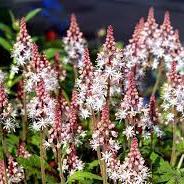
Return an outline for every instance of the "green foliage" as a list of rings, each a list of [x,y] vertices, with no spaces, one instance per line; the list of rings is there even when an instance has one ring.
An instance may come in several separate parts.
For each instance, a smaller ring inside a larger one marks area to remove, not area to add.
[[[99,176],[95,174],[88,172],[82,171],[78,171],[76,172],[70,176],[69,175],[67,182],[65,183],[69,184],[74,183],[72,182],[78,181],[82,184],[89,184],[92,182],[89,180],[102,180],[102,177]]]
[[[168,161],[165,161],[162,157],[157,154],[153,152],[152,152],[150,156],[151,162],[152,160],[153,174],[153,179],[154,183],[173,184],[182,184],[181,181],[184,181],[184,172],[181,170],[177,170],[174,168],[172,168]]]
[[[10,42],[2,37],[0,37],[0,46],[4,48],[6,50],[10,52],[12,49],[12,45],[9,43]]]
[[[34,10],[33,10],[28,13],[25,17],[25,20],[28,22],[29,21],[34,17],[40,12],[41,12],[41,9],[39,8]]]

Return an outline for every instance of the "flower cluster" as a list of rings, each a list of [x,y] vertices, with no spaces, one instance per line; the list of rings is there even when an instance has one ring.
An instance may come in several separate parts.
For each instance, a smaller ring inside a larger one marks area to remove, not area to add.
[[[49,93],[49,92],[54,91],[59,87],[57,77],[57,73],[55,72],[55,68],[54,70],[51,65],[47,60],[45,56],[39,54],[37,46],[34,43],[33,48],[33,58],[31,62],[31,66],[29,70],[30,71],[26,73],[26,79],[27,77],[25,88],[27,92],[32,92],[35,88],[37,84],[38,83],[43,80],[45,86],[45,90]]]
[[[92,113],[91,111],[92,111],[90,104],[89,104],[91,96],[91,90],[93,77],[93,73],[94,69],[92,64],[90,60],[89,53],[88,49],[86,48],[84,52],[83,60],[83,64],[81,68],[79,70],[79,77],[76,83],[78,91],[78,101],[80,113],[81,117],[85,119],[89,117]]]
[[[22,167],[18,165],[18,164],[14,159],[12,156],[9,156],[8,160],[8,164],[7,164],[8,166],[6,170],[5,166],[4,161],[1,160],[0,163],[0,184],[2,184],[6,183],[6,178],[7,176],[8,183],[19,183],[23,181],[24,177],[24,171]]]
[[[166,69],[169,69],[173,60],[178,61],[179,64],[177,68],[180,72],[183,72],[183,63],[184,65],[183,56],[184,56],[183,47],[180,42],[179,38],[178,31],[173,29],[171,25],[170,19],[169,12],[165,13],[163,24],[159,26],[156,22],[154,16],[154,12],[153,8],[150,8],[148,15],[147,21],[144,22],[142,18],[136,26],[132,39],[130,39],[129,44],[125,48],[123,52],[124,58],[127,68],[131,69],[135,64],[139,69],[137,74],[141,75],[145,72],[142,72],[147,68],[155,69],[163,63],[166,67]]]
[[[149,176],[149,170],[144,164],[145,162],[140,153],[138,147],[138,143],[137,138],[133,138],[131,145],[130,151],[128,155],[125,159],[125,160],[121,166],[121,177],[122,183],[140,184],[145,183],[146,183],[147,180]]]
[[[18,164],[11,155],[10,157],[9,155],[8,161],[8,165],[7,172],[8,182],[11,183],[20,183],[24,178],[24,172],[23,167],[18,165]]]
[[[26,150],[26,146],[25,142],[21,141],[19,144],[17,152],[17,156],[25,158],[28,158],[32,155]]]
[[[55,113],[53,126],[50,128],[49,132],[48,141],[44,143],[47,148],[51,147],[55,153],[60,148],[66,150],[66,156],[63,161],[63,169],[66,173],[67,170],[70,174],[74,174],[72,173],[77,170],[82,170],[84,163],[78,158],[76,150],[76,146],[77,146],[81,143],[80,139],[84,137],[85,133],[80,125],[78,125],[78,115],[77,117],[78,111],[78,107],[77,100],[78,96],[76,91],[74,90],[72,95],[72,99],[69,107],[68,104],[62,96],[57,100],[57,104],[55,106]]]
[[[16,62],[12,67],[12,72],[14,73],[18,73],[20,67],[26,66],[31,61],[32,57],[32,45],[33,43],[31,38],[27,31],[26,25],[25,18],[22,18],[20,22],[20,31],[17,37],[17,40],[13,47],[12,56],[15,60]]]
[[[107,30],[106,42],[105,43],[101,51],[98,55],[96,62],[96,66],[94,71],[94,75],[91,88],[91,93],[88,99],[88,103],[91,108],[95,111],[100,111],[107,100],[109,101],[110,98],[114,96],[119,95],[121,92],[121,84],[123,80],[123,69],[124,65],[122,61],[122,53],[120,49],[116,48],[116,45],[113,34],[113,30],[112,26],[109,26]]]
[[[5,131],[9,132],[14,131],[15,131],[15,128],[19,126],[18,125],[15,120],[15,118],[16,114],[15,114],[11,104],[8,101],[7,96],[4,85],[3,84],[3,78],[0,82],[0,123]]]
[[[66,71],[60,63],[59,53],[56,53],[54,57],[54,68],[56,72],[58,81],[64,81],[66,76]]]
[[[143,98],[139,97],[139,95],[136,86],[135,76],[135,72],[131,70],[128,74],[128,83],[124,97],[116,114],[116,118],[120,120],[124,119],[128,119],[129,120],[129,124],[133,125],[133,126],[137,124],[137,118],[135,118],[139,113],[140,115],[143,105]]]
[[[67,31],[67,35],[68,36],[64,37],[63,41],[65,45],[65,51],[67,52],[68,56],[66,62],[69,63],[73,64],[75,68],[80,68],[82,65],[82,58],[84,50],[86,46],[86,41],[83,37],[83,33],[81,32],[80,31],[76,18],[74,14],[71,15],[71,20],[69,30]]]
[[[64,172],[69,171],[69,174],[72,175],[75,171],[80,170],[78,171],[83,170],[84,166],[84,164],[79,158],[77,155],[76,146],[73,144],[71,144],[69,149],[67,151],[67,155],[65,159],[63,161],[63,168],[62,168]]]
[[[183,104],[184,100],[184,79],[183,75],[178,74],[176,70],[176,65],[178,64],[174,61],[173,63],[172,61],[172,66],[169,73],[168,74],[168,82],[164,84],[162,94],[163,103],[162,106],[164,110],[166,113],[166,124],[167,122],[171,122],[174,120],[174,116],[175,116],[173,111],[175,111],[175,110],[181,114],[181,118],[183,119],[184,115],[184,108]],[[175,109],[171,112],[167,113],[170,109]]]
[[[51,67],[49,63],[46,59],[45,56],[39,54],[37,48],[34,44],[33,55],[33,59],[32,63],[33,71],[34,72],[28,73],[29,76],[27,80],[26,90],[28,91],[32,91],[32,90],[36,92],[36,96],[32,98],[27,106],[28,111],[28,115],[33,121],[32,129],[38,131],[38,130],[42,130],[46,127],[51,125],[53,123],[54,119],[54,114],[55,100],[51,97],[50,92],[56,90],[58,86],[58,83],[55,72]]]

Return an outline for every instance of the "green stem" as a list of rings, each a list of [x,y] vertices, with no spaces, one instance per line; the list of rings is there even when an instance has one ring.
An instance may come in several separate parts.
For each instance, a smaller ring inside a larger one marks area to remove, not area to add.
[[[182,154],[178,164],[177,169],[180,169],[182,165],[184,158],[184,154]]]
[[[174,120],[173,125],[173,138],[172,151],[171,158],[170,162],[171,166],[174,166],[176,161],[176,123]]]
[[[23,105],[24,113],[22,118],[23,122],[22,121],[23,125],[23,131],[22,138],[24,142],[26,142],[27,134],[27,115],[26,100],[26,94],[24,90],[23,103]]]
[[[97,154],[100,166],[100,168],[103,180],[103,184],[108,184],[107,180],[108,178],[107,179],[106,169],[106,165],[104,160],[102,160],[100,149],[98,146],[97,150]]]
[[[40,132],[40,156],[41,168],[41,172],[42,184],[46,184],[46,180],[45,169],[45,164],[44,161],[45,163],[44,157],[45,159],[45,149],[43,143],[44,145],[44,141],[45,135],[44,137],[44,132],[42,129]]]
[[[63,159],[61,157],[61,152],[60,148],[58,149],[57,150],[58,156],[57,154],[58,160],[59,171],[60,179],[60,183],[63,184],[65,183],[65,179],[62,171],[62,165]]]

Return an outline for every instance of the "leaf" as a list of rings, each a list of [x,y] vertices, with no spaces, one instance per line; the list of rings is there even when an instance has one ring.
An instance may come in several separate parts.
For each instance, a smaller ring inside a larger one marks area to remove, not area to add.
[[[73,175],[69,176],[69,177],[66,183],[71,183],[75,181],[82,181],[86,179],[93,180],[102,180],[102,177],[99,176],[95,174],[89,172],[83,171],[76,171]]]
[[[35,169],[39,169],[40,167],[40,157],[36,155],[32,155],[32,156],[28,158],[30,159],[26,159],[21,157],[17,158],[17,160],[25,169],[30,170],[31,168],[31,170]],[[47,170],[51,170],[51,168],[47,162],[45,162],[45,167]]]
[[[12,47],[12,45],[5,39],[1,37],[0,38],[0,44],[3,48],[9,52],[11,51]]]
[[[8,39],[12,38],[13,33],[11,29],[10,30],[9,26],[5,25],[7,24],[0,23],[0,30],[4,32],[7,38],[10,38]]]
[[[45,50],[44,51],[45,55],[46,54],[47,59],[49,59],[53,58],[56,53],[60,51],[60,49],[56,48],[50,48]]]
[[[30,21],[30,20],[38,14],[42,9],[38,8],[38,9],[33,10],[28,13],[25,17],[26,22]]]
[[[99,165],[99,161],[97,160],[95,160],[87,164],[86,170],[90,170],[89,171],[93,169],[93,168],[98,166]]]

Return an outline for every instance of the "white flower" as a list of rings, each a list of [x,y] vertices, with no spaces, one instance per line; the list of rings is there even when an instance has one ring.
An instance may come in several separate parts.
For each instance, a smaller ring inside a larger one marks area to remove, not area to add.
[[[102,152],[102,160],[103,160],[107,163],[111,157],[112,155],[112,153],[107,151],[104,152],[106,153]]]
[[[125,130],[124,132],[123,130],[123,134],[126,135],[127,139],[129,139],[133,137],[134,135],[135,137],[135,133],[134,128],[133,126],[127,126]]]
[[[174,121],[174,114],[172,113],[168,113],[166,117],[166,118],[170,123],[170,121]]]

